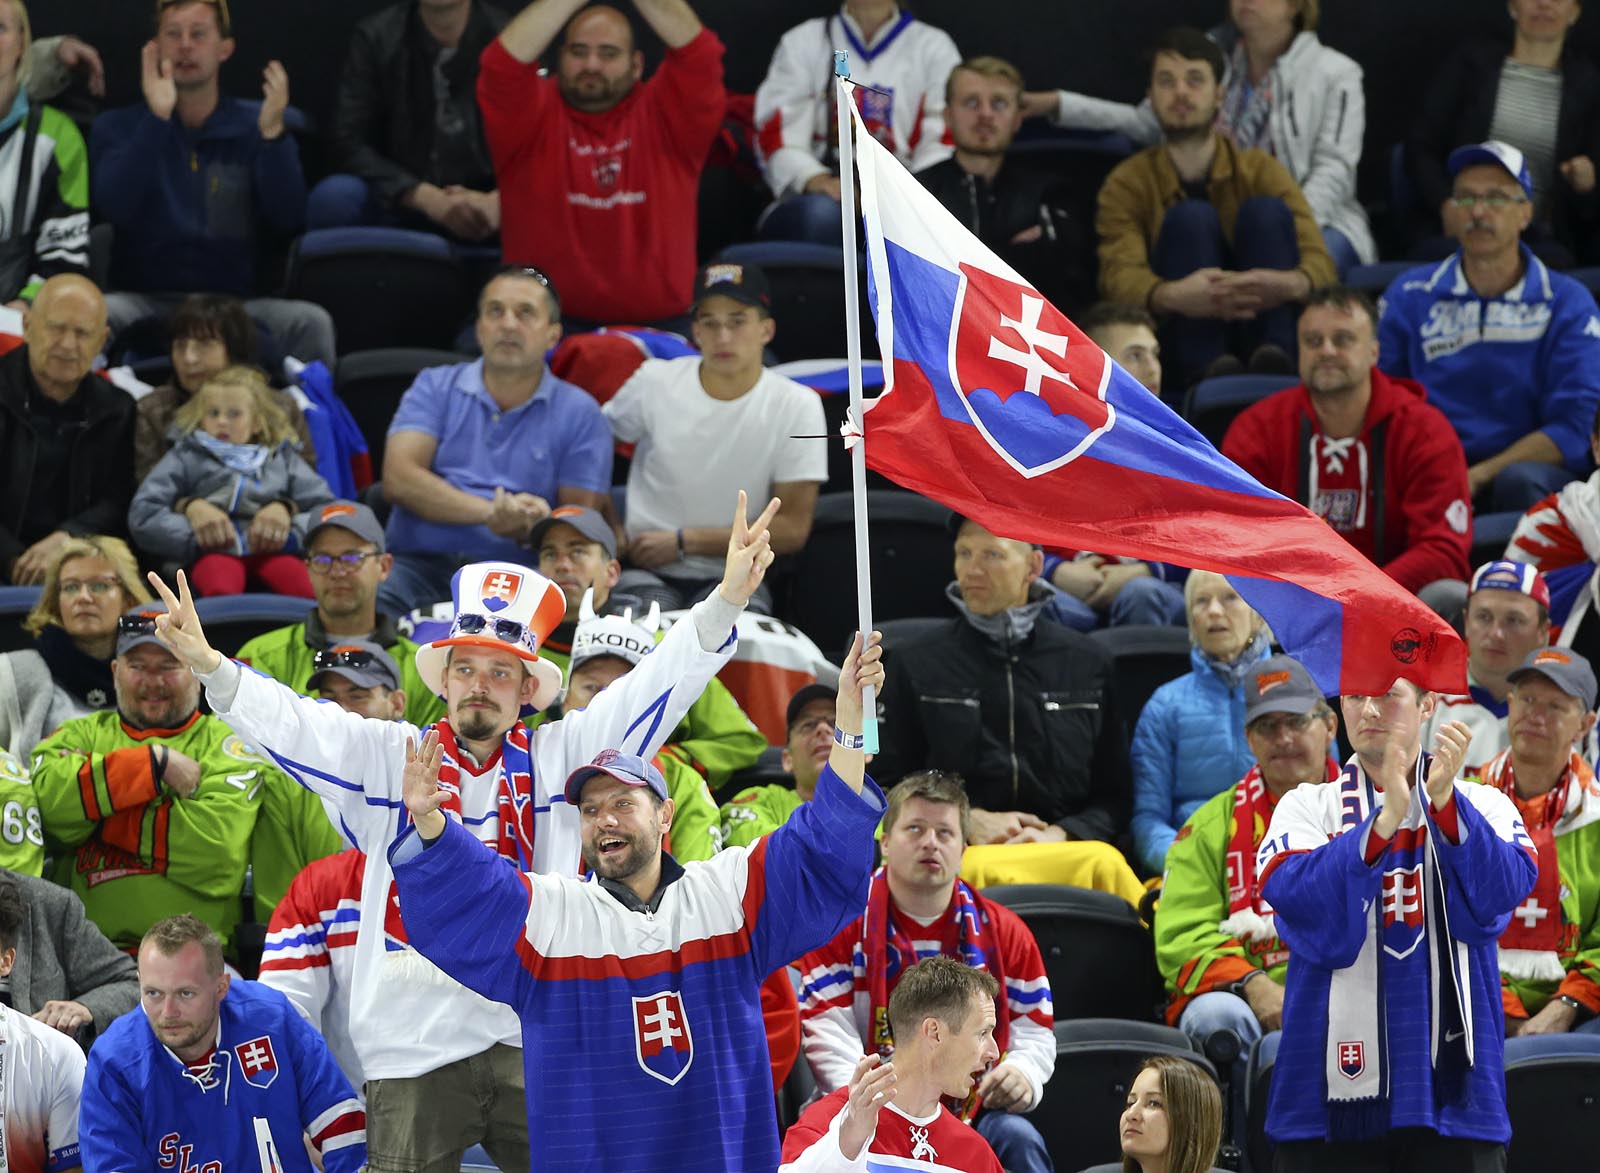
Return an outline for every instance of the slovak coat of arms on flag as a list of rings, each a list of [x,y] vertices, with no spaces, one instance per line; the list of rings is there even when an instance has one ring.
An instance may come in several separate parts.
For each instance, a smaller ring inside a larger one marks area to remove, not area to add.
[[[270,1036],[261,1036],[235,1046],[233,1050],[243,1078],[254,1087],[265,1089],[271,1086],[279,1072]]]
[[[641,1068],[649,1075],[669,1085],[675,1085],[685,1076],[693,1060],[693,1039],[681,997],[676,991],[667,991],[658,994],[632,998],[637,1060]]]
[[[492,613],[498,613],[514,603],[520,590],[523,576],[514,572],[496,569],[483,578],[480,595],[480,601],[485,609]]]

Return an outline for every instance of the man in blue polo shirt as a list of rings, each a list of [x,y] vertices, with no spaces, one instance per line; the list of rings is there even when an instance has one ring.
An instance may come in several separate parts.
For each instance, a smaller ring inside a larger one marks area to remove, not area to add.
[[[395,559],[391,573],[378,592],[379,610],[395,615],[451,597],[450,578],[463,563],[494,559],[523,562],[531,529],[560,504],[602,508],[611,487],[613,438],[596,402],[586,391],[553,376],[544,358],[562,334],[557,292],[537,270],[510,266],[493,275],[480,296],[476,334],[484,356],[475,362],[425,369],[403,397],[390,426],[382,472],[385,494],[395,506],[387,527],[387,544]]]

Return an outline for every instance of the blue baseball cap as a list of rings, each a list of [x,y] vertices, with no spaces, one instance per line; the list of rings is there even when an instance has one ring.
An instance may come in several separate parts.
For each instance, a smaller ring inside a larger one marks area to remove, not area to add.
[[[1481,143],[1462,146],[1451,152],[1447,160],[1447,168],[1452,178],[1469,165],[1486,164],[1499,166],[1509,173],[1519,184],[1528,197],[1533,197],[1533,185],[1523,152],[1515,147],[1501,141],[1491,140]]]
[[[604,775],[634,787],[647,787],[664,801],[669,797],[666,783],[663,776],[654,764],[636,755],[625,754],[615,749],[602,750],[588,765],[577,768],[566,780],[564,791],[565,800],[570,805],[577,807],[585,783],[593,777]]]

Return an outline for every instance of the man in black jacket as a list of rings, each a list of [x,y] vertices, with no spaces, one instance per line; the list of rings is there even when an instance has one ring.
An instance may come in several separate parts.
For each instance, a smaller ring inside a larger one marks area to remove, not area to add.
[[[14,585],[40,584],[57,552],[70,536],[124,533],[133,489],[134,399],[90,370],[107,337],[107,306],[98,288],[84,276],[63,273],[45,282],[25,318],[23,346],[0,358],[0,535],[0,571]]]
[[[405,0],[370,16],[356,26],[341,78],[332,132],[335,167],[344,172],[324,179],[308,198],[308,222],[312,228],[386,221],[443,232],[466,243],[489,240],[500,230],[499,194],[475,98],[479,56],[509,20],[509,14],[480,0]]]
[[[935,769],[962,774],[972,806],[969,843],[961,874],[971,883],[1056,882],[1113,891],[1136,903],[1143,890],[1112,841],[1125,830],[1130,787],[1126,748],[1113,702],[1110,659],[1091,639],[1039,616],[1045,605],[1039,548],[994,535],[973,521],[955,518],[955,580],[947,593],[960,615],[922,639],[889,652],[880,709],[880,751],[873,761],[873,774],[887,785],[916,770]]]
[[[1078,222],[1066,211],[1058,178],[1006,156],[1022,122],[1023,79],[1017,67],[998,57],[982,56],[965,60],[952,71],[947,83],[945,122],[956,151],[950,158],[919,171],[916,178],[964,225],[1053,300],[1075,303],[1093,293],[1082,261],[1090,245]]]

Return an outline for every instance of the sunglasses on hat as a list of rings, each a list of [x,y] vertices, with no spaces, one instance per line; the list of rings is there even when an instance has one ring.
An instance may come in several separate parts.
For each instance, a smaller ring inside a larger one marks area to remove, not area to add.
[[[156,618],[155,614],[137,613],[123,614],[118,619],[117,628],[119,635],[154,635],[156,631]]]
[[[373,653],[361,648],[345,648],[341,649],[320,649],[315,652],[313,659],[314,674],[336,668],[346,668],[358,671],[365,671],[379,662]]]
[[[529,629],[523,623],[505,618],[491,618],[471,612],[458,615],[453,622],[451,635],[481,635],[487,631],[493,637],[508,643],[522,644]]]

